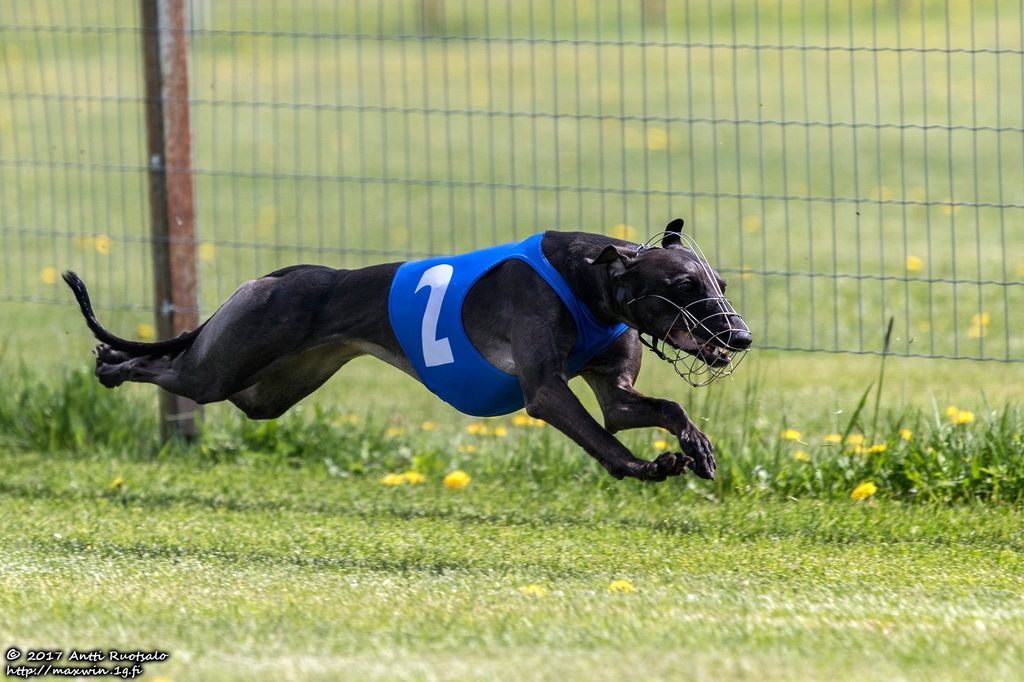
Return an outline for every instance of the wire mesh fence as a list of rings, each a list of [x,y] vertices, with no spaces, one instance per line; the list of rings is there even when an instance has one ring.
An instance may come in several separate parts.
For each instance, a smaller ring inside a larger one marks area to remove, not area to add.
[[[546,229],[583,229],[641,241],[679,215],[729,282],[729,292],[763,348],[879,353],[888,319],[895,316],[893,352],[906,355],[1024,361],[1024,66],[1024,1],[849,0],[845,2],[620,0],[616,2],[421,0],[416,2],[282,0],[260,3],[189,1],[190,97],[201,310],[208,313],[242,281],[295,261],[349,267],[483,247]],[[5,0],[0,7],[0,233],[3,249],[0,300],[70,304],[58,285],[60,268],[81,271],[100,306],[146,311],[152,308],[139,0]]]

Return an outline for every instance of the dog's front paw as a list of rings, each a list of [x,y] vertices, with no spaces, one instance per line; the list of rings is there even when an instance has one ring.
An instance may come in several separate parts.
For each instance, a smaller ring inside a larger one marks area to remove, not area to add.
[[[691,468],[698,477],[710,480],[715,479],[716,464],[713,445],[706,435],[695,427],[682,433],[679,437],[680,444],[683,452],[691,458]]]
[[[683,475],[687,468],[693,468],[692,458],[680,452],[662,452],[655,460],[649,461],[633,457],[612,462],[605,462],[604,466],[613,477],[620,480],[627,477],[647,481],[662,481],[671,476]]]
[[[686,468],[693,468],[693,461],[689,456],[679,452],[662,452],[655,460],[643,463],[643,471],[639,478],[645,480],[658,482],[663,481],[672,476],[677,476],[685,474]]]

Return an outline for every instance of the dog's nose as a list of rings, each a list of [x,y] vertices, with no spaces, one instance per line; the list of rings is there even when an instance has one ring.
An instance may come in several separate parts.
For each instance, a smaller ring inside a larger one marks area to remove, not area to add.
[[[746,350],[752,345],[752,334],[746,329],[741,330],[734,330],[730,332],[727,343],[730,349],[737,350]]]

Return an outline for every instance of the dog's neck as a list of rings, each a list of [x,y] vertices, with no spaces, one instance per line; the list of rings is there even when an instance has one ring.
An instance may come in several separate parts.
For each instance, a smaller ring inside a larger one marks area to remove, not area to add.
[[[612,285],[607,268],[592,265],[593,261],[609,243],[629,246],[628,242],[590,233],[548,231],[542,243],[543,254],[567,282],[578,298],[586,304],[596,319],[606,324],[616,324],[623,321],[619,307],[615,304]]]

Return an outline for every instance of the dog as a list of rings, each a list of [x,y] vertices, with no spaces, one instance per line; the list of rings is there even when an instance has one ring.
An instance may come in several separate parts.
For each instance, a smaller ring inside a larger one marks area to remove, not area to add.
[[[243,284],[208,320],[177,338],[149,343],[121,339],[102,327],[94,315],[85,285],[74,272],[63,273],[98,344],[95,374],[104,386],[113,388],[126,381],[151,383],[201,404],[229,400],[253,420],[278,417],[356,357],[369,354],[413,376],[465,414],[491,416],[521,409],[566,434],[615,477],[658,482],[691,470],[701,478],[714,479],[716,465],[713,445],[675,401],[641,395],[635,388],[644,344],[667,360],[687,358],[717,372],[728,371],[753,342],[750,330],[725,296],[726,283],[682,232],[683,219],[674,219],[660,235],[660,244],[637,244],[591,233],[548,231],[519,242],[465,254],[345,270],[316,265],[289,266]],[[612,435],[622,429],[654,426],[668,429],[679,441],[680,451],[662,452],[653,461],[637,458]],[[581,375],[597,397],[605,425],[596,421],[569,389],[568,379]]]

